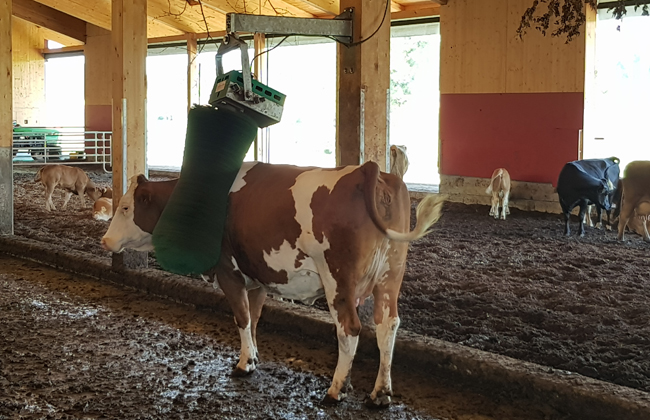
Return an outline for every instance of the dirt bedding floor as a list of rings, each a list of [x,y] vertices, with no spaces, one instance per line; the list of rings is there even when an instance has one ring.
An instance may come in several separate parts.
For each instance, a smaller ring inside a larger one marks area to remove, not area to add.
[[[563,236],[563,223],[561,215],[519,211],[514,209],[506,222],[488,216],[488,206],[445,203],[443,216],[429,235],[411,245],[400,301],[401,328],[425,335],[547,366],[579,373],[586,376],[650,392],[650,247],[637,235],[628,233],[626,242],[617,242],[615,232],[588,228],[584,238]],[[16,169],[15,178],[16,235],[64,245],[72,249],[88,252],[91,258],[110,258],[110,254],[100,248],[99,240],[109,224],[92,220],[90,207],[81,208],[77,197],[73,197],[66,211],[46,212],[44,208],[43,187],[32,182],[34,170]],[[89,174],[98,185],[109,186],[111,175],[96,172]],[[55,192],[55,205],[62,201]]]

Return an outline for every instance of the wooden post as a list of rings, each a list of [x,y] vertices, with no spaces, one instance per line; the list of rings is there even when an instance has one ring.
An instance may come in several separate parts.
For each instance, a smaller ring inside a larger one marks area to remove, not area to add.
[[[390,10],[386,11],[386,2],[373,0],[341,0],[340,5],[341,9],[354,8],[354,28],[361,28],[354,36],[354,42],[364,41],[360,44],[349,47],[339,44],[337,48],[337,165],[355,165],[371,160],[377,162],[382,170],[386,170],[387,131],[387,93],[390,82]]]
[[[13,192],[12,143],[13,139],[12,126],[13,104],[12,71],[12,0],[0,0],[0,235],[13,235]]]
[[[107,30],[88,23],[86,32],[87,36],[84,50],[85,64],[85,131],[112,131],[112,73],[106,70],[111,68],[112,37],[111,32]],[[98,159],[95,155],[102,155],[110,153],[108,149],[109,143],[102,140],[96,141],[94,135],[89,135],[85,143],[85,148],[88,160],[102,162],[103,158]]]
[[[147,51],[147,0],[112,0],[112,24],[113,68],[112,89],[113,129],[112,148],[113,170],[113,201],[115,210],[132,177],[142,173],[146,175],[146,74],[145,70]],[[147,252],[139,252],[129,256],[120,255],[113,258],[114,268],[135,268],[147,265]]]
[[[254,53],[255,57],[254,62],[254,70],[255,79],[264,84],[268,84],[268,75],[266,74],[267,56],[266,54],[259,54],[266,49],[266,42],[265,35],[261,33],[254,33]],[[254,142],[254,160],[256,161],[269,162],[268,137],[268,128],[263,128],[259,130]]]
[[[198,55],[197,52],[197,39],[196,34],[191,33],[187,35],[187,52],[188,58],[187,81],[187,93],[188,103],[187,105],[188,113],[193,104],[199,104],[199,80],[198,65],[196,61]]]

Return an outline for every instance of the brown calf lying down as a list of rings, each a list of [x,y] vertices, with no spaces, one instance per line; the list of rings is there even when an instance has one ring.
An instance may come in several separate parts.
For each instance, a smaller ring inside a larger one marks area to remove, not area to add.
[[[510,214],[509,205],[509,197],[511,182],[509,172],[504,168],[496,168],[491,177],[490,184],[486,190],[486,194],[492,194],[491,208],[489,214],[495,218],[499,218],[499,205],[501,204],[502,208],[501,215],[501,219],[505,220],[507,214]]]
[[[98,220],[106,221],[110,220],[113,214],[112,198],[105,197],[101,197],[93,204],[93,219]]]
[[[400,145],[392,145],[390,148],[390,173],[396,175],[402,179],[404,175],[408,169],[409,165],[409,161],[406,153],[407,149],[406,146]]]
[[[93,182],[88,177],[84,171],[78,168],[62,165],[49,165],[42,168],[38,171],[34,179],[35,182],[41,182],[45,188],[45,207],[48,211],[56,209],[52,201],[52,195],[54,188],[58,185],[65,190],[65,196],[62,208],[65,209],[70,198],[74,194],[79,195],[82,205],[85,206],[85,201],[84,194],[87,194],[90,199],[94,202],[102,195],[103,190],[95,186]]]

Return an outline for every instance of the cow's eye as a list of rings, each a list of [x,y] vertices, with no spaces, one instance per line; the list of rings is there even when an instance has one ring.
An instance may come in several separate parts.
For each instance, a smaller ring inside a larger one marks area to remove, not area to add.
[[[125,211],[128,211],[129,207],[127,206],[123,207],[124,212]]]

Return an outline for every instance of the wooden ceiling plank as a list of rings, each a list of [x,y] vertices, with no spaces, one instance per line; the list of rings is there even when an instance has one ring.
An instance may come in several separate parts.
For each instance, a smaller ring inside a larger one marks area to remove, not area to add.
[[[439,16],[440,14],[440,5],[433,2],[429,2],[427,3],[419,3],[411,5],[404,6],[402,11],[391,14],[391,20],[395,20],[426,17]],[[426,7],[422,6],[425,4],[429,5]]]
[[[299,8],[288,2],[281,0],[262,0],[261,11],[260,8],[260,2],[254,1],[237,2],[229,0],[201,0],[204,6],[223,13],[228,13],[233,12],[237,13],[258,14],[270,16],[275,16],[275,15],[291,17],[313,17],[314,15]],[[196,8],[197,6],[192,6]]]
[[[340,0],[301,0],[300,3],[305,3],[319,10],[324,13],[334,16],[340,14]]]
[[[55,9],[32,0],[13,0],[13,15],[42,27],[49,29],[85,43],[86,37],[86,26],[85,21]]]
[[[111,30],[111,0],[95,0],[91,1],[81,0],[37,0],[37,2],[45,5],[57,10],[105,29]]]
[[[170,26],[187,33],[206,32],[206,22],[209,31],[223,29],[225,28],[225,15],[203,6],[203,13],[199,6],[191,6],[187,3],[183,1],[168,2],[167,0],[148,0],[148,15],[153,18]]]

